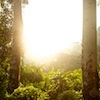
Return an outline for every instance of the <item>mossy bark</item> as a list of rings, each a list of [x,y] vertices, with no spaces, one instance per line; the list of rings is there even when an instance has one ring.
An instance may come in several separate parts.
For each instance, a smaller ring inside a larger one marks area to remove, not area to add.
[[[83,41],[82,47],[83,45],[82,56],[82,68],[83,76],[82,74],[83,78],[83,96],[84,100],[99,100],[99,94],[98,81],[99,77],[98,79],[97,64],[97,48],[96,44],[97,46],[96,39],[96,0],[83,0],[83,39],[82,43]]]
[[[8,92],[11,93],[17,88],[20,80],[20,63],[21,49],[22,44],[21,46],[22,43],[21,41],[22,31],[22,17],[21,4],[21,0],[13,0],[14,7],[13,5],[14,14],[13,27],[13,36],[12,49],[11,54],[10,69],[10,76],[9,81]]]

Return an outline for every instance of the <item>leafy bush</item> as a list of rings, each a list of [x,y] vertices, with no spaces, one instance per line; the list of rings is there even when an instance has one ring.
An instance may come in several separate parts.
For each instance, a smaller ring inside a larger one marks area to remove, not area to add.
[[[43,91],[45,91],[49,96],[50,97],[49,100],[58,100],[58,97],[62,99],[61,100],[66,97],[67,98],[71,98],[69,97],[76,99],[74,100],[79,100],[76,98],[81,98],[80,91],[82,91],[82,82],[81,69],[72,71],[66,72],[65,71],[60,69],[56,71],[55,71],[53,67],[51,71],[47,73],[43,72],[38,68],[32,66],[26,65],[22,67],[21,81],[24,85],[25,86],[29,85],[29,83],[33,85],[36,89]]]
[[[46,75],[46,81],[45,79],[46,85],[45,86],[46,92],[47,90],[50,97],[50,100],[56,100],[57,97],[59,93],[60,93],[68,89],[68,85],[66,83],[65,77],[65,73],[61,70],[56,71],[52,70],[51,72]]]
[[[80,91],[80,93],[74,90],[66,90],[68,91],[64,91],[64,92],[59,94],[57,98],[57,100],[82,100],[82,96]]]
[[[46,73],[45,82],[45,91],[47,91],[50,97],[50,100],[58,100],[58,98],[59,94],[61,98],[62,95],[62,98],[65,98],[63,97],[67,96],[69,99],[71,95],[72,98],[76,98],[75,100],[79,100],[77,98],[81,98],[80,91],[82,91],[82,81],[81,70],[76,70],[68,72],[63,72],[65,71],[61,70],[56,71],[52,70],[52,71],[47,74]],[[65,100],[63,99],[61,99],[61,100]],[[71,99],[73,100],[75,99]],[[71,92],[73,93],[70,93]],[[65,94],[66,92],[66,95]]]
[[[31,85],[32,86],[19,87],[16,89],[15,90],[12,94],[7,96],[7,100],[48,100],[49,98],[48,94],[46,92],[39,90],[41,89],[35,88],[35,87]]]
[[[24,65],[22,66],[21,75],[21,82],[25,85],[29,84],[27,83],[32,83],[39,82],[43,80],[42,71],[38,68],[34,66]]]
[[[0,68],[0,98],[4,98],[6,92],[7,86],[7,77],[6,79],[7,75],[7,73],[3,70],[5,69]]]
[[[6,95],[6,100],[66,100],[64,99],[71,100],[81,100],[82,96],[82,82],[81,69],[76,70],[72,71],[66,72],[65,71],[60,69],[56,71],[53,68],[50,72],[46,73],[44,72],[39,68],[38,68],[31,66],[24,65],[22,68],[21,77],[21,83],[22,85],[16,89],[15,89],[13,93],[9,95]],[[3,70],[2,72],[0,75],[1,75],[3,73]],[[6,91],[7,90],[5,90],[4,95]],[[2,87],[5,89],[7,88]],[[6,75],[5,72],[4,75]]]
[[[8,80],[8,74],[9,62],[8,58],[9,60],[11,53],[10,49],[11,51],[11,47],[12,31],[11,32],[12,25],[12,13],[11,9],[9,9],[10,4],[9,1],[10,0],[0,0],[0,100],[4,100],[5,95],[7,90]]]
[[[77,69],[79,70],[76,70],[68,72],[67,73],[65,79],[66,77],[66,84],[71,88],[69,89],[73,89],[77,91],[83,90],[82,89],[82,73],[81,69]]]
[[[7,90],[8,82],[8,78],[9,74],[8,76],[9,63],[8,65],[7,60],[6,60],[0,64],[0,99],[4,99],[5,97],[6,92]]]

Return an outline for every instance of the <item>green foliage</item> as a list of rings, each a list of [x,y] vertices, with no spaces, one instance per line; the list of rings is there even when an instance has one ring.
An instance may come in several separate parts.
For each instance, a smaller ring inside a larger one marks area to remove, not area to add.
[[[5,96],[7,89],[8,81],[8,77],[9,63],[10,53],[11,45],[10,45],[12,33],[11,31],[12,23],[12,13],[11,9],[9,9],[10,6],[8,1],[5,2],[5,0],[1,0],[0,3],[1,3],[0,14],[0,100],[3,100]]]
[[[55,71],[53,67],[52,70],[50,72],[46,73],[40,70],[40,68],[33,67],[28,65],[28,66],[26,65],[22,67],[22,76],[23,74],[22,83],[24,83],[11,94],[6,96],[6,99],[9,100],[66,100],[64,99],[71,100],[82,100],[82,84],[81,86],[82,80],[81,73],[81,69],[68,72],[66,72],[63,70],[59,70]],[[37,78],[34,78],[35,77]]]
[[[80,91],[82,88],[82,72],[80,68],[79,70],[75,70],[71,72],[68,72],[66,76],[66,81],[70,88],[71,89],[75,89],[73,90]]]
[[[7,100],[48,100],[49,98],[48,94],[46,92],[39,90],[41,89],[35,88],[35,87],[31,85],[32,86],[21,87],[17,88],[11,95],[8,95]]]
[[[34,66],[24,65],[23,67],[22,65],[21,76],[21,82],[25,85],[29,84],[27,83],[32,83],[39,82],[43,80],[42,73],[42,72],[41,68],[38,68]]]
[[[3,61],[1,65],[0,63],[0,100],[3,99],[4,99],[7,89],[8,83],[8,78],[9,74],[8,76],[9,64],[7,62],[9,61],[5,60],[4,63]]]
[[[59,94],[57,98],[57,100],[82,100],[82,93],[80,92],[78,92],[74,90],[69,90],[65,91]]]
[[[70,72],[65,72],[62,70],[55,71],[53,70],[46,75],[45,85],[44,89],[45,87],[45,91],[47,91],[50,97],[50,100],[58,100],[58,97],[60,94],[64,96],[67,96],[69,95],[68,99],[71,95],[72,98],[77,97],[75,98],[82,98],[81,97],[80,93],[82,90],[82,83],[81,70],[77,70]],[[69,91],[70,93],[70,91],[74,94],[70,95]],[[67,91],[67,94],[65,95],[65,93]],[[64,93],[64,94],[62,94],[60,93]],[[78,100],[78,99],[74,99],[76,100]],[[75,100],[73,99],[71,99],[73,100]],[[72,92],[73,91],[75,92]]]
[[[11,50],[10,52],[11,47],[11,43],[12,31],[11,32],[12,26],[12,12],[10,8],[9,9],[10,5],[9,2],[6,2],[2,1],[1,6],[2,4],[0,12],[0,63],[3,63],[1,62],[6,61],[4,60],[10,57],[10,54]]]
[[[61,70],[55,71],[53,70],[47,74],[45,78],[45,88],[44,86],[45,91],[47,91],[50,97],[50,100],[56,100],[58,94],[64,91],[68,88],[68,84],[67,86],[65,78],[65,73]]]
[[[11,30],[12,26],[12,12],[10,8],[9,9],[10,5],[8,1],[5,2],[5,0],[1,0],[0,3],[1,3],[0,16],[0,98],[4,97],[7,87],[8,79],[8,74],[9,64],[9,60],[11,52],[11,38],[12,34]]]

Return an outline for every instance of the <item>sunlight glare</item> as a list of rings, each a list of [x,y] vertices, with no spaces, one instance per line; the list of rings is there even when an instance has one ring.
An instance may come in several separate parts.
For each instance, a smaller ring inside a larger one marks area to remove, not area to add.
[[[34,0],[30,0],[30,4],[25,8],[25,12],[23,13],[24,23],[24,40],[26,51],[28,56],[33,57],[41,58],[56,54],[65,48],[69,48],[73,42],[80,42],[82,33],[82,1],[80,0],[74,1],[76,0]]]

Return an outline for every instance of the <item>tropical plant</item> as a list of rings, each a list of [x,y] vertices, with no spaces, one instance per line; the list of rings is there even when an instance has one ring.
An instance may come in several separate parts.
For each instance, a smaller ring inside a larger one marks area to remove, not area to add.
[[[16,89],[14,91],[11,95],[7,95],[6,99],[7,97],[7,100],[48,100],[49,99],[49,95],[45,92],[40,90],[41,89],[35,88],[35,87],[31,85],[32,86],[20,87],[19,87]]]

